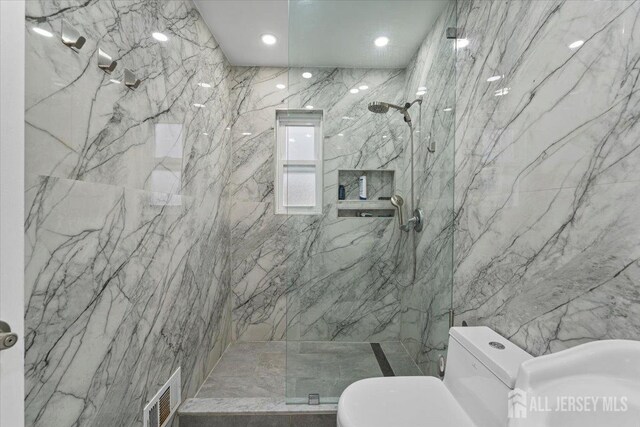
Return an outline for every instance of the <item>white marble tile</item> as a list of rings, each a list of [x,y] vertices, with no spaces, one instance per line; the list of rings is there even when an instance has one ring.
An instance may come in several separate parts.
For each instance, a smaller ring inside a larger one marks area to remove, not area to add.
[[[35,426],[110,425],[140,425],[144,405],[179,365],[182,369],[183,396],[193,395],[227,344],[230,333],[230,213],[231,139],[226,129],[230,120],[229,65],[190,1],[123,2],[27,1],[26,210],[26,424]],[[88,38],[85,46],[75,53],[59,40],[61,19],[67,20]],[[120,63],[111,77],[96,66],[96,49],[99,44]],[[131,68],[143,81],[135,92],[108,80],[120,79],[123,68]],[[158,124],[174,128],[175,149],[158,152],[167,130]],[[150,37],[153,30],[167,33],[169,41],[163,44]],[[34,26],[45,28],[56,35],[48,39],[31,31]],[[211,83],[209,90],[198,86],[199,81]],[[206,103],[206,109],[193,108],[193,103]]]
[[[455,214],[456,218],[454,303],[460,320],[492,326],[534,355],[557,351],[593,339],[621,338],[640,339],[640,327],[637,320],[639,265],[637,212],[639,144],[640,139],[637,67],[640,56],[639,2],[628,1],[590,2],[489,2],[463,1],[458,3],[458,22],[471,44],[457,53]],[[578,49],[568,47],[577,39],[585,42]],[[509,87],[507,95],[495,96],[497,89]],[[494,83],[486,80],[492,75],[505,76]]]
[[[337,217],[338,169],[396,169],[396,191],[406,195],[408,191],[405,185],[407,129],[400,116],[375,115],[367,110],[368,103],[376,99],[399,103],[404,76],[403,70],[312,69],[313,79],[302,79],[299,69],[255,68],[237,68],[234,74],[234,100],[239,116],[234,126],[233,219],[233,243],[234,331],[237,338],[245,340],[277,339],[338,340],[398,339],[401,292],[407,285],[398,276],[398,268],[406,242],[391,218],[357,219]],[[324,215],[309,217],[274,215],[273,201],[274,166],[273,162],[275,110],[279,108],[301,108],[309,104],[324,111]],[[370,88],[356,95],[350,93],[349,88],[366,83]],[[288,87],[281,91],[275,87],[281,82]]]

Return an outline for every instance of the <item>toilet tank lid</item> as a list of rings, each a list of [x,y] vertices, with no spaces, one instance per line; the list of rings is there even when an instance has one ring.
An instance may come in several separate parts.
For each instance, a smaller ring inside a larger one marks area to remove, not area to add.
[[[519,367],[523,362],[532,358],[532,356],[514,344],[491,329],[485,326],[480,326],[476,327],[451,327],[449,333],[451,338],[455,340],[495,375],[507,386],[513,390]]]

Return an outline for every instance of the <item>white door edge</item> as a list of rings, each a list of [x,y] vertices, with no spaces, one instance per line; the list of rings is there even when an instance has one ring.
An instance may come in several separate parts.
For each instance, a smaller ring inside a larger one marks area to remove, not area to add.
[[[18,335],[18,343],[11,348],[0,352],[0,426],[23,427],[24,423],[24,163],[25,48],[25,0],[0,1],[0,91],[1,95],[0,100],[0,320],[6,321]]]

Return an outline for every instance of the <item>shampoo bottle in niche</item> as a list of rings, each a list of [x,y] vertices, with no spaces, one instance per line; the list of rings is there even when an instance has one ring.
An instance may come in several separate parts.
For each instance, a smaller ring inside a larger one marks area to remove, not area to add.
[[[338,196],[338,200],[345,200],[346,196],[346,191],[344,185],[339,185]]]
[[[367,200],[367,190],[366,179],[366,175],[363,175],[359,177],[359,199],[362,200]]]

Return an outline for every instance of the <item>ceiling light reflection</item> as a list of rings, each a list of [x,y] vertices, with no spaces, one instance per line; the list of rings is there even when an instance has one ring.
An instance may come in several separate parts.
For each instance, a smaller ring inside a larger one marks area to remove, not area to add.
[[[384,36],[380,36],[374,40],[374,44],[378,47],[382,47],[386,46],[389,42],[389,38]]]
[[[571,49],[576,49],[580,47],[584,44],[584,41],[582,40],[578,40],[568,45],[570,46],[567,46]]]
[[[37,27],[33,27],[32,30],[36,33],[45,37],[53,37],[53,34],[50,32],[41,28]]]
[[[262,42],[267,45],[273,45],[277,42],[277,38],[274,35],[270,34],[263,34],[261,37]]]
[[[164,42],[168,41],[168,36],[167,36],[164,34],[159,32],[156,32],[152,33],[153,38],[159,41]]]
[[[468,39],[464,38],[460,38],[462,39],[456,39],[456,49],[459,49],[467,47],[469,44],[470,43]]]

